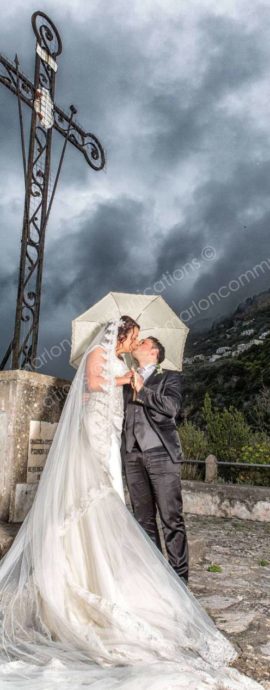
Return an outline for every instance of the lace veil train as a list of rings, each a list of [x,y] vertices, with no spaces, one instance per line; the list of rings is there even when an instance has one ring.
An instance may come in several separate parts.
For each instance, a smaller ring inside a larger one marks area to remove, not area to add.
[[[254,690],[259,687],[255,682],[225,667],[236,655],[232,646],[221,634],[134,519],[112,486],[109,467],[116,388],[113,373],[113,366],[119,321],[111,321],[101,328],[84,353],[72,384],[61,416],[32,507],[11,548],[0,564],[0,591],[1,603],[0,638],[2,651],[0,661],[0,688],[18,688],[50,687],[65,688],[71,683],[74,688],[90,688],[94,690],[152,690],[222,688]],[[88,354],[98,346],[104,350],[104,388],[99,397],[101,411],[99,432],[92,435],[90,420],[95,417],[97,397],[87,390],[85,366]]]

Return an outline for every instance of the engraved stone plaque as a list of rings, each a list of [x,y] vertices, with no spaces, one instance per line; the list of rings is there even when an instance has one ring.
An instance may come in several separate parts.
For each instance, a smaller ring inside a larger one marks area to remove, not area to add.
[[[8,417],[5,411],[0,411],[0,491],[3,492],[5,485],[5,477],[7,457],[7,449],[8,427]]]
[[[31,483],[35,483],[39,481],[42,472],[45,465],[46,459],[57,427],[57,423],[53,423],[31,420],[30,423],[29,442],[28,449],[27,478],[27,484]]]

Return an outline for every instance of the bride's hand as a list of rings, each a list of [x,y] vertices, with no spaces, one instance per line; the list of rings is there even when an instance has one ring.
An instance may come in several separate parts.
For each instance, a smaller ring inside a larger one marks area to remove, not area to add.
[[[123,376],[117,377],[117,384],[119,385],[123,385],[130,384],[133,376],[133,372],[132,371],[128,371]]]

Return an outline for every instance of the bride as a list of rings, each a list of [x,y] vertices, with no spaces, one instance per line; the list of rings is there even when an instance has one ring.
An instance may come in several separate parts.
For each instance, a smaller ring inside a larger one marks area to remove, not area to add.
[[[103,326],[86,349],[69,392],[47,460],[34,502],[12,546],[0,565],[1,620],[0,689],[59,688],[110,690],[255,690],[262,686],[228,666],[236,657],[236,652],[230,643],[219,631],[138,524],[125,506],[121,474],[120,447],[123,411],[123,385],[131,381],[132,373],[128,371],[122,355],[135,349],[140,327],[129,317],[124,316],[120,321],[111,321]]]

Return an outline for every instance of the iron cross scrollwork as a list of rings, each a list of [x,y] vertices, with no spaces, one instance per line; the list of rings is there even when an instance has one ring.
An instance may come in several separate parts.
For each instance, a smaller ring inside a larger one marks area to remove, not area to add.
[[[17,96],[19,116],[25,184],[25,194],[17,302],[14,335],[0,365],[0,369],[4,369],[12,357],[11,367],[15,369],[20,368],[35,370],[35,362],[37,351],[45,234],[68,142],[74,145],[84,156],[90,167],[97,172],[105,166],[104,151],[99,141],[92,133],[84,131],[74,120],[77,110],[72,104],[68,115],[54,103],[55,82],[58,66],[56,61],[62,50],[62,42],[57,29],[48,16],[42,12],[35,12],[32,17],[32,25],[36,38],[35,76],[33,84],[19,69],[19,62],[17,54],[13,63],[0,54],[0,82]],[[52,141],[52,134],[54,129],[64,137],[64,142],[53,187],[49,189]],[[26,156],[22,104],[28,105],[32,110],[28,160]]]

